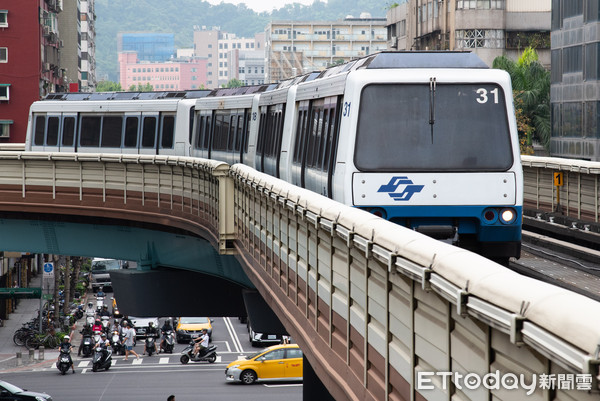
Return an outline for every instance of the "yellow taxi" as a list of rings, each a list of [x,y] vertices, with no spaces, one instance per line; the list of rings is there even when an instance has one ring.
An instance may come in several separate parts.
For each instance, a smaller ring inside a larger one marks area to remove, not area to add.
[[[277,380],[280,381],[295,381],[303,379],[303,354],[297,344],[282,344],[269,347],[258,352],[243,359],[232,362],[226,367],[226,381],[239,381],[245,384],[251,384],[257,381]]]
[[[178,343],[184,342],[188,342],[197,337],[201,334],[203,329],[206,329],[210,339],[212,342],[212,324],[213,320],[207,317],[178,317],[175,329],[176,333],[176,338]]]

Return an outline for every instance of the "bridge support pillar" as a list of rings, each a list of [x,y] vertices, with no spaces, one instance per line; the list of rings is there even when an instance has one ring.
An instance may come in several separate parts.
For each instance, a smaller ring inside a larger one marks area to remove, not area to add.
[[[335,401],[325,386],[314,371],[307,358],[304,355],[303,360],[303,401],[312,401],[316,400],[323,401]]]

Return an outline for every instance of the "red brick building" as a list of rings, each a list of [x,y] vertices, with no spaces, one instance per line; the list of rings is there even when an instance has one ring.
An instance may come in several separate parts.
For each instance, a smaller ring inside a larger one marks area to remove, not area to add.
[[[62,0],[0,0],[0,144],[11,143],[24,143],[25,139],[29,107],[32,103],[49,93],[66,91],[63,71],[60,67],[60,43],[57,20],[57,14],[62,11]]]

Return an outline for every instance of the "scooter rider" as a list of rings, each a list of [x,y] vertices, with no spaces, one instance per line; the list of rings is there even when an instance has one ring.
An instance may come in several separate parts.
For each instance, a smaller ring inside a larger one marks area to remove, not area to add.
[[[108,348],[110,345],[110,343],[107,337],[106,333],[103,332],[101,335],[101,339],[96,343],[95,348],[96,348],[100,347],[102,354],[102,360],[105,360],[107,356],[108,352]]]
[[[108,309],[107,305],[104,305],[99,313],[99,315],[100,317],[105,316],[111,317],[111,315]]]
[[[146,334],[148,337],[152,337],[156,338],[158,333],[157,332],[157,328],[153,326],[153,322],[149,322],[148,327],[147,331],[146,329]],[[158,353],[156,342],[155,340],[154,344],[155,352]],[[147,353],[146,352],[146,342],[144,342],[144,349],[143,354]]]
[[[103,327],[99,318],[96,318],[94,325],[92,327],[92,331],[95,332],[101,332],[103,331]]]
[[[93,332],[91,327],[88,323],[87,325],[86,323],[80,332],[82,335],[82,337],[80,345],[78,349],[78,356],[82,355],[81,354],[81,350],[83,346],[84,338],[87,337],[91,337],[93,336]]]
[[[75,373],[75,371],[72,358],[71,359],[70,352],[71,354],[73,348],[71,343],[70,342],[70,337],[67,335],[65,335],[62,340],[62,342],[59,347],[60,348],[67,348],[69,351],[69,355],[70,367],[72,368],[72,372]],[[60,355],[58,359],[57,358],[57,363],[61,362],[60,361]]]
[[[170,320],[171,319],[167,319],[161,328],[162,338],[160,345],[161,350],[163,348],[165,344],[164,344],[167,333],[168,332],[170,331],[174,331],[171,325]]]
[[[202,329],[202,333],[198,338],[194,339],[195,343],[194,348],[194,357],[197,357],[204,349],[208,348],[209,344],[209,336],[207,332],[207,329]]]

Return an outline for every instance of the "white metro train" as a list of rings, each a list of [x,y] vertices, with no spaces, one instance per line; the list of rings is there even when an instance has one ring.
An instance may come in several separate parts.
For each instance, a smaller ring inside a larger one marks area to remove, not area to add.
[[[293,78],[277,84],[205,91],[132,93],[82,93],[54,94],[31,105],[25,150],[105,153],[110,152],[179,155],[216,159],[232,164],[241,163],[346,204],[361,208],[396,223],[461,246],[502,262],[520,255],[523,179],[510,78],[504,71],[489,69],[475,54],[464,52],[384,52]]]

